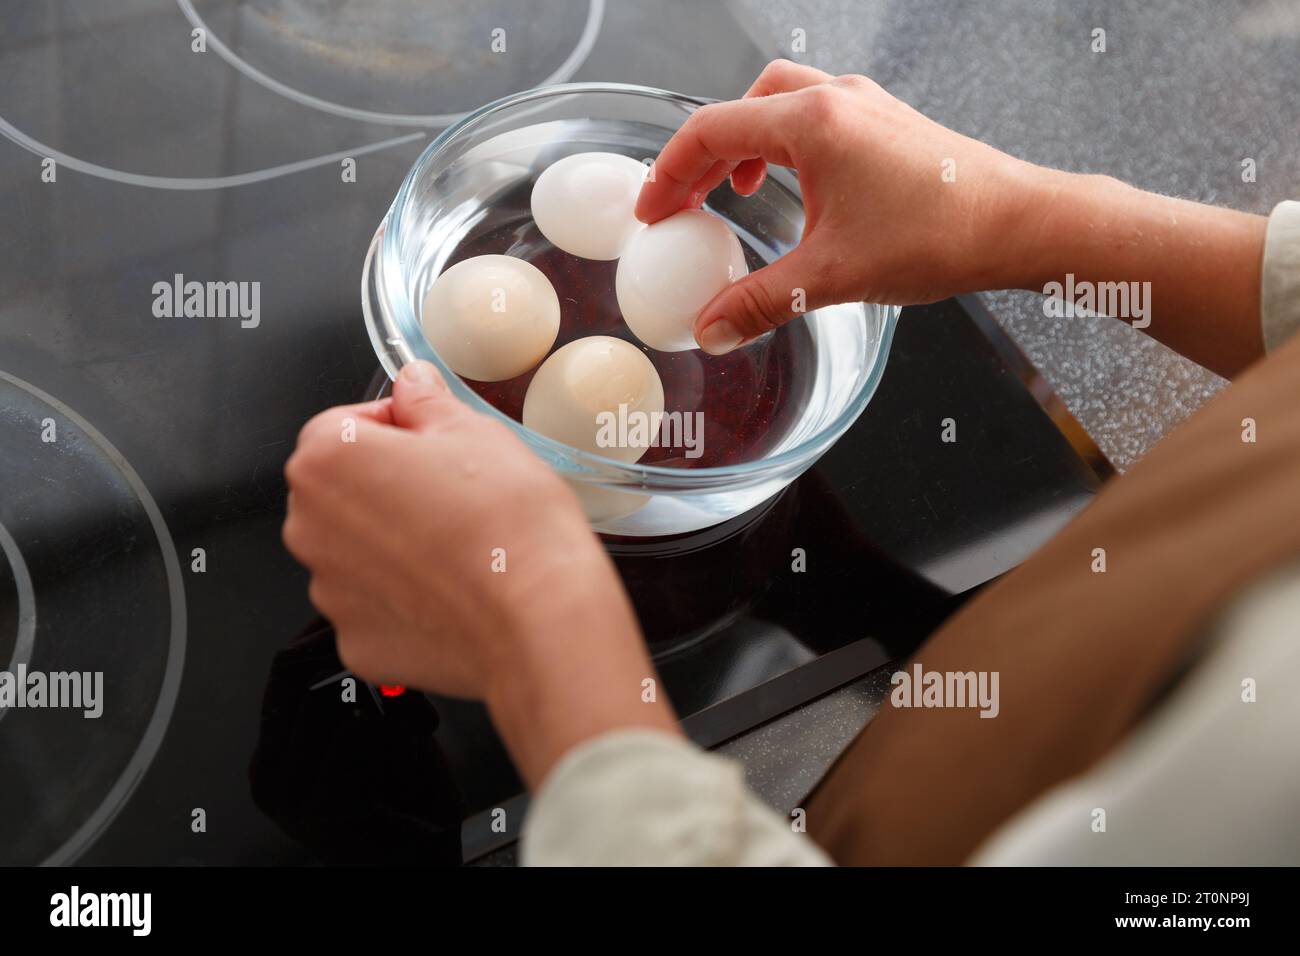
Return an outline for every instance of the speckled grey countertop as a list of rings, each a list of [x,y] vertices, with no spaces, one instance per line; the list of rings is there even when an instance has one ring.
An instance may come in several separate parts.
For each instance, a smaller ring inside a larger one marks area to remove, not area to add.
[[[762,49],[833,72],[863,72],[932,118],[1025,159],[1065,169],[1110,174],[1147,189],[1264,214],[1282,199],[1300,197],[1300,0],[777,0],[730,0],[732,9]],[[1222,387],[1223,380],[1118,322],[1105,319],[1047,319],[1035,294],[996,291],[984,296],[991,310],[1119,470],[1137,461],[1168,431]],[[1241,182],[1241,161],[1248,156],[1257,162],[1257,182]],[[1107,53],[1091,52],[1093,28],[1105,29]],[[806,52],[791,49],[795,29],[805,31]]]
[[[934,119],[1028,160],[1074,171],[1105,173],[1159,192],[1265,214],[1282,199],[1300,197],[1300,0],[778,0],[728,0],[731,7],[763,50],[833,72],[863,72]],[[1225,384],[1222,379],[1121,323],[1106,318],[1046,319],[1039,296],[1018,291],[986,293],[988,307],[1116,466],[1123,471]],[[781,812],[794,808],[876,710],[889,690],[887,668],[724,745],[719,751],[743,761],[750,785]],[[1091,53],[1092,29],[1106,29],[1107,54]],[[1241,160],[1256,160],[1257,182],[1241,182]],[[791,49],[795,29],[806,31],[806,52]]]

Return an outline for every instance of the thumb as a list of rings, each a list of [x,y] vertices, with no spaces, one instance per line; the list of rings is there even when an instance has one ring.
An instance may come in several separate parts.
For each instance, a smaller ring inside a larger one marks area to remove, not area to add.
[[[435,366],[428,361],[416,360],[403,366],[393,384],[391,412],[394,424],[402,428],[419,431],[428,428],[447,415],[450,407],[456,402],[445,381]]]
[[[702,350],[712,355],[722,355],[786,323],[795,316],[825,303],[813,304],[814,292],[807,286],[817,280],[818,271],[810,266],[810,256],[806,248],[801,245],[769,265],[729,285],[704,307],[694,324],[695,337]]]

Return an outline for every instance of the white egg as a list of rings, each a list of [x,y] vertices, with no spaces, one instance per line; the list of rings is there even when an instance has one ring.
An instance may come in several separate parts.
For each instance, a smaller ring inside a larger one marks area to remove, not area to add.
[[[647,346],[662,351],[682,351],[697,348],[692,326],[701,309],[727,285],[749,274],[740,240],[724,220],[701,210],[687,209],[643,228],[628,242],[618,263],[615,286],[618,303],[628,328]]]
[[[536,432],[577,449],[627,462],[637,462],[656,437],[664,406],[664,391],[659,374],[645,354],[629,342],[607,336],[590,336],[571,342],[550,355],[535,374],[526,393],[522,413],[523,424]]]
[[[553,286],[541,271],[525,260],[503,255],[484,255],[460,261],[440,274],[424,297],[421,319],[425,336],[440,357],[460,376],[479,381],[499,381],[516,377],[536,365],[547,353],[557,337],[560,323],[560,303]]]
[[[644,226],[634,215],[633,211],[647,168],[634,158],[613,153],[590,152],[568,156],[552,164],[538,177],[531,194],[531,210],[534,221],[546,239],[562,250],[578,257],[596,260],[610,260],[618,258],[627,241]]]

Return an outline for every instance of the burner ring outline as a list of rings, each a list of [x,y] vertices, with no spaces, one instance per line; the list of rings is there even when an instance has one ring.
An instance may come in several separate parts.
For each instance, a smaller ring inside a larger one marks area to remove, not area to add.
[[[63,402],[25,380],[0,370],[0,379],[20,388],[66,417],[99,447],[131,488],[149,520],[158,541],[167,578],[170,603],[170,632],[167,661],[153,712],[135,750],[121,773],[98,806],[76,831],[42,862],[43,866],[66,865],[74,861],[95,842],[114,820],[145,775],[153,761],[169,726],[179,692],[184,665],[186,642],[186,600],[180,564],[173,540],[158,505],[138,474],[121,453],[92,424]]]
[[[190,0],[176,0],[181,12],[194,28],[203,31],[209,48],[244,76],[276,94],[313,109],[357,121],[403,126],[446,127],[462,119],[468,111],[427,115],[382,112],[352,107],[305,93],[266,74],[234,53],[198,14]],[[536,85],[540,87],[567,82],[583,64],[594,46],[602,25],[606,0],[589,0],[587,18],[574,48],[558,68]]]
[[[36,614],[35,593],[25,561],[16,541],[2,523],[0,523],[0,549],[5,555],[14,577],[18,601],[18,620],[17,635],[11,659],[6,666],[12,669],[18,665],[30,663],[35,640]],[[0,721],[8,714],[7,708],[0,708]]]

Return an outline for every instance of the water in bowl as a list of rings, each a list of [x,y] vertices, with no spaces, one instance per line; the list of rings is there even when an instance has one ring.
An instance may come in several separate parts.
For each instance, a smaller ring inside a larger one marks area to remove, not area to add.
[[[447,260],[446,267],[475,255],[506,254],[531,262],[551,280],[561,304],[561,325],[555,349],[584,336],[605,335],[624,339],[642,348],[663,379],[666,413],[702,413],[691,421],[699,423],[701,434],[665,428],[661,445],[649,448],[639,462],[665,467],[686,468],[716,467],[758,460],[775,448],[793,428],[809,398],[816,369],[816,349],[804,319],[726,356],[710,356],[699,350],[669,353],[643,347],[622,321],[615,294],[616,261],[605,262],[582,259],[559,250],[545,239],[532,221],[529,206],[532,181],[526,179],[500,195],[493,204],[490,217],[461,242]],[[485,400],[515,420],[520,420],[525,395],[535,369],[513,379],[492,383],[465,381]],[[751,272],[763,266],[765,260],[742,239]]]
[[[670,94],[621,88],[573,89],[524,93],[518,103],[492,108],[433,145],[412,171],[383,225],[363,278],[363,307],[377,353],[390,376],[411,359],[436,357],[420,332],[419,315],[426,291],[449,264],[479,253],[511,254],[535,263],[555,283],[563,308],[560,344],[597,332],[628,338],[612,291],[616,264],[576,260],[552,248],[533,228],[528,210],[530,190],[543,169],[568,154],[591,151],[619,152],[648,163],[658,153],[692,108]],[[521,430],[524,440],[570,482],[586,507],[592,498],[602,507],[587,509],[593,529],[607,534],[642,537],[686,534],[756,510],[812,464],[864,408],[881,376],[897,309],[852,303],[817,310],[730,356],[715,359],[697,352],[670,354],[645,352],[664,378],[669,409],[704,414],[704,453],[694,458],[671,446],[651,449],[637,465],[603,464],[579,455],[569,456]],[[796,178],[789,170],[774,168],[756,195],[741,199],[725,185],[711,194],[709,208],[733,225],[753,268],[773,261],[797,246],[805,221]],[[509,383],[457,383],[457,388],[517,422],[530,375]]]

